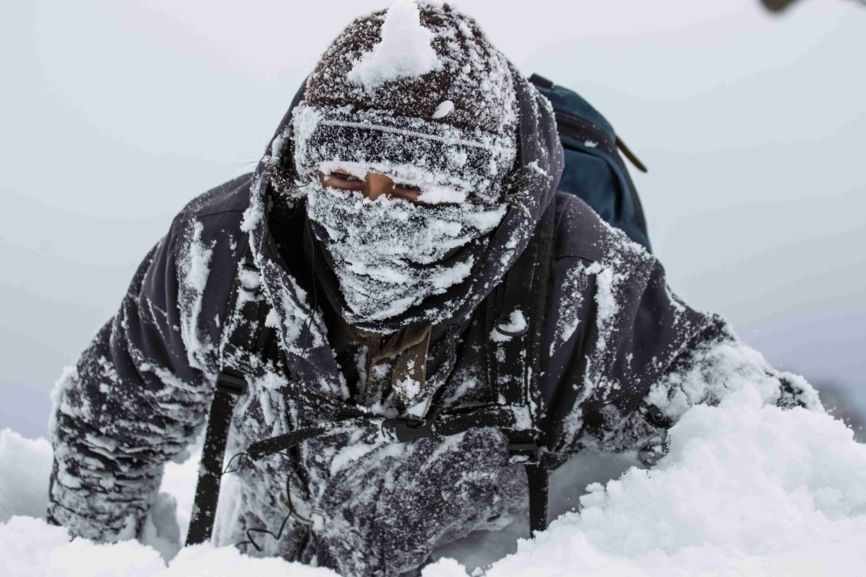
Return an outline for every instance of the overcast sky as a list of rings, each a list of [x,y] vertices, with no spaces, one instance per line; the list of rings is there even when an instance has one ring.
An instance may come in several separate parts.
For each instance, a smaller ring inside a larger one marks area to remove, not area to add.
[[[527,74],[537,72],[580,92],[603,112],[651,170],[634,176],[646,208],[655,249],[667,269],[672,287],[694,306],[719,312],[774,362],[820,380],[829,378],[866,386],[866,174],[866,74],[866,9],[853,0],[803,0],[783,18],[767,16],[756,0],[647,2],[643,0],[498,2],[466,0],[455,4],[476,18],[496,45]],[[100,325],[114,314],[137,262],[166,231],[173,215],[192,197],[254,167],[296,89],[332,38],[356,14],[388,5],[384,2],[319,0],[315,2],[110,1],[58,2],[6,1],[0,7],[0,62],[3,72],[0,117],[0,385],[13,401],[0,410],[0,423],[34,434],[44,432],[48,389],[65,365],[73,363]]]

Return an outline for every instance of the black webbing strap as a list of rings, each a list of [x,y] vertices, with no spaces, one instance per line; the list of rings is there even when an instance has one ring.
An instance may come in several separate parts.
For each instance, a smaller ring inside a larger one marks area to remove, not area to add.
[[[543,418],[544,406],[541,389],[540,356],[546,348],[542,340],[548,307],[550,267],[554,241],[555,227],[555,211],[552,205],[546,212],[539,225],[539,229],[536,233],[539,239],[531,296],[533,300],[531,314],[532,323],[526,356],[528,366],[524,381],[526,385],[525,397],[530,406],[535,408],[534,420],[536,427],[540,428],[540,422]],[[549,475],[551,454],[539,447],[538,458],[525,465],[528,483],[530,524],[530,536],[547,529],[548,525],[549,491]],[[545,439],[541,438],[538,443],[544,443]]]
[[[539,355],[547,305],[549,269],[553,243],[555,210],[551,205],[538,224],[529,244],[510,270],[491,301],[487,313],[492,323],[490,329],[510,338],[494,346],[488,341],[488,375],[491,383],[511,406],[526,406],[533,417],[533,425],[538,428],[541,410]],[[543,450],[543,439],[527,430],[521,439],[511,439],[510,450],[513,456],[524,460],[528,486],[529,500],[530,534],[545,530],[548,522],[548,461]],[[513,312],[518,310],[528,316],[528,326],[516,333],[505,328]]]
[[[535,464],[528,464],[524,467],[527,475],[529,499],[529,513],[530,535],[533,536],[538,532],[546,530],[548,523],[549,479],[548,469],[540,462]]]
[[[295,447],[302,442],[336,430],[351,424],[358,427],[379,428],[385,436],[393,442],[404,443],[423,438],[436,438],[460,434],[472,429],[489,427],[507,430],[514,427],[515,421],[513,412],[501,406],[483,406],[472,410],[455,413],[441,413],[433,419],[427,419],[416,417],[406,417],[384,418],[380,415],[371,413],[337,416],[327,425],[303,428],[255,442],[248,446],[245,453],[255,460]]]
[[[261,293],[260,280],[248,243],[232,293],[232,315],[229,319],[229,334],[220,356],[222,370],[218,377],[208,419],[193,507],[186,542],[187,546],[208,542],[212,535],[219,495],[223,465],[232,415],[237,399],[246,392],[246,381],[243,374],[249,370],[249,360],[245,354],[259,346],[266,309]]]
[[[229,428],[235,403],[240,395],[245,391],[245,381],[241,375],[228,371],[223,371],[219,376],[208,419],[206,435],[201,459],[194,503],[186,541],[187,546],[203,543],[210,540],[214,523],[221,482],[223,464]]]

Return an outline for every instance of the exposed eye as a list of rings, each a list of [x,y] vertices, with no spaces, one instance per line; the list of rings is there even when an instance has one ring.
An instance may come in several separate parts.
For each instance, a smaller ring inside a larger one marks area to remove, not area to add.
[[[456,190],[434,188],[422,190],[419,186],[405,184],[396,184],[392,196],[399,197],[421,205],[454,206],[460,205],[466,198],[466,195]]]
[[[400,184],[395,184],[393,192],[391,194],[393,197],[402,198],[409,201],[416,202],[421,193],[420,188],[414,185],[399,183]]]
[[[353,175],[340,171],[333,171],[329,176],[329,178],[333,178],[342,181],[347,182],[351,182],[355,181],[360,182],[360,179]]]
[[[335,170],[329,174],[319,173],[320,182],[323,186],[328,187],[346,190],[360,191],[363,187],[363,181],[345,171],[339,170]]]

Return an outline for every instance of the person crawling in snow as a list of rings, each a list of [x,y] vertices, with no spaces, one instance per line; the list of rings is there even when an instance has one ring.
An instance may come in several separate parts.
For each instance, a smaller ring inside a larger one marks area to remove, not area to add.
[[[564,156],[551,104],[487,39],[473,20],[446,5],[399,0],[391,9],[356,19],[331,44],[291,105],[255,170],[196,197],[176,216],[167,234],[144,258],[116,315],[101,328],[76,365],[57,384],[51,430],[54,452],[48,519],[76,535],[107,543],[142,536],[157,498],[165,462],[185,458],[187,448],[206,427],[228,426],[227,448],[208,435],[204,453],[217,451],[216,466],[203,462],[199,486],[215,501],[223,468],[239,478],[230,506],[223,501],[215,538],[247,552],[333,568],[344,576],[416,575],[437,547],[528,514],[531,478],[587,447],[614,452],[633,451],[649,465],[665,453],[666,432],[692,404],[721,402],[745,378],[764,393],[756,402],[822,410],[815,391],[799,377],[777,371],[737,339],[721,316],[692,310],[669,290],[661,263],[573,195],[558,191]],[[214,511],[198,501],[192,522],[208,539]]]

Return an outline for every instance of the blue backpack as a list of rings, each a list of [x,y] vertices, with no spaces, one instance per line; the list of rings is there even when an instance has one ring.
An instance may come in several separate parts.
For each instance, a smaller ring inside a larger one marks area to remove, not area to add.
[[[637,192],[619,152],[631,161],[638,170],[646,172],[646,168],[615,133],[613,127],[600,113],[578,94],[534,73],[529,79],[542,94],[552,103],[564,152],[565,166],[558,189],[578,196],[592,208],[608,223],[622,230],[634,241],[651,250],[645,217]]]

